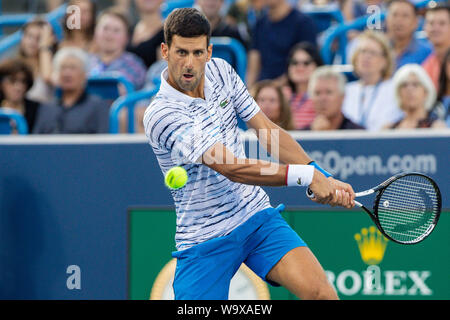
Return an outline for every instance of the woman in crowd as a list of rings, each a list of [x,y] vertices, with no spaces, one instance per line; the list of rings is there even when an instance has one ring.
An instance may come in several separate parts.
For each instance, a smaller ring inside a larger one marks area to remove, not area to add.
[[[40,104],[27,98],[26,94],[33,84],[33,75],[31,70],[26,63],[19,59],[15,58],[11,58],[2,61],[0,65],[0,108],[13,110],[23,115],[27,123],[29,133],[33,130],[37,114]]]
[[[434,105],[436,98],[436,91],[433,82],[423,68],[417,64],[406,64],[397,71],[393,78],[393,85],[395,94],[395,98],[398,104],[404,113],[404,117],[385,127],[392,129],[436,128],[446,128],[445,123],[429,112]]]
[[[73,12],[67,12],[62,24],[64,32],[64,38],[59,45],[60,48],[68,46],[81,48],[87,51],[94,51],[95,49],[93,45],[93,37],[96,23],[97,7],[95,2],[91,0],[71,0],[68,4],[68,9],[72,6],[78,6],[80,15],[79,18],[79,26],[77,26]]]
[[[40,19],[36,19],[22,26],[23,34],[19,46],[18,57],[24,61],[29,67],[32,70],[34,81],[32,88],[28,91],[27,96],[29,99],[41,102],[48,102],[53,95],[53,89],[51,76],[52,72],[51,67],[53,55],[56,49],[56,40],[51,27],[45,20]]]
[[[128,30],[129,26],[127,18],[120,9],[113,7],[107,9],[99,16],[94,34],[94,38],[96,49],[95,53],[90,56],[90,76],[99,75],[103,75],[116,72],[122,74],[127,80],[133,84],[135,89],[141,89],[145,82],[146,67],[140,58],[134,54],[126,51],[126,47],[128,42]]]
[[[307,91],[309,79],[311,75],[317,67],[323,65],[323,62],[318,51],[315,46],[309,43],[303,42],[293,47],[288,57],[287,84],[284,89],[292,114],[294,129],[302,129],[308,126],[314,120],[315,114],[311,99],[308,95]]]
[[[269,119],[282,128],[286,130],[292,130],[294,129],[292,121],[291,112],[280,87],[276,85],[276,83],[270,80],[264,80],[255,84],[252,89],[252,95],[259,106],[264,113]]]
[[[439,82],[439,86],[437,98],[437,103],[435,108],[433,111],[439,118],[446,122],[447,127],[450,127],[450,48],[444,57],[443,64],[442,62],[440,73]]]
[[[164,42],[163,20],[160,7],[164,0],[155,0],[151,1],[145,0],[135,0],[136,7],[140,18],[133,31],[132,32],[131,40],[128,49],[129,51],[134,53],[140,57],[144,62],[148,69],[152,64],[158,60],[159,50],[161,43]]]
[[[374,131],[381,129],[385,124],[397,121],[402,115],[401,111],[398,107],[394,98],[394,92],[390,78],[394,67],[394,62],[387,38],[383,33],[370,30],[367,30],[358,37],[358,44],[352,59],[352,63],[355,75],[360,79],[347,84],[345,97],[343,105],[343,112],[346,117],[369,130]]]

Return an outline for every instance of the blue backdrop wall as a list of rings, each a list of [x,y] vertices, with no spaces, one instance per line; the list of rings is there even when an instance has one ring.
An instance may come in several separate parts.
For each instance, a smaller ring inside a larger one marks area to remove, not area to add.
[[[151,149],[143,136],[99,136],[93,137],[77,136],[73,137],[0,138],[0,299],[127,299],[127,209],[133,206],[172,206],[171,195],[164,185],[161,172]],[[302,133],[301,143],[311,156],[338,177],[351,183],[356,191],[375,185],[399,171],[421,171],[433,177],[441,187],[444,207],[449,208],[450,175],[448,168],[449,158],[450,134],[446,132],[432,135],[427,132],[409,136],[405,135],[339,134],[314,135]],[[273,206],[281,202],[293,207],[315,207],[306,197],[302,188],[266,188]],[[255,151],[255,141],[249,137],[246,144],[249,154]]]

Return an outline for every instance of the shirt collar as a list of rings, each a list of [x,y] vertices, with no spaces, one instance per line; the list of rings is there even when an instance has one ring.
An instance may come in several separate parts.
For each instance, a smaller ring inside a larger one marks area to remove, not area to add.
[[[160,91],[167,96],[175,98],[189,105],[195,100],[201,99],[199,98],[194,98],[187,95],[179,91],[173,87],[167,82],[168,74],[168,66],[161,72],[161,82]],[[205,100],[208,101],[211,97],[213,90],[212,84],[206,75],[206,69],[205,71],[204,92],[205,96]]]

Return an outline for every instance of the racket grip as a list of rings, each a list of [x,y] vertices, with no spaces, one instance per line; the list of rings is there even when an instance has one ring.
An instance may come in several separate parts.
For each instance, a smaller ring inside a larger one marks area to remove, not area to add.
[[[313,191],[308,187],[306,190],[306,194],[310,199],[311,197],[311,199],[315,197]],[[363,205],[359,202],[355,200],[354,202],[356,206],[361,207],[363,207]],[[337,193],[337,190],[336,191]]]
[[[312,190],[308,187],[306,190],[306,195],[310,198],[314,198],[315,196]],[[338,191],[339,190],[336,190],[336,195]]]

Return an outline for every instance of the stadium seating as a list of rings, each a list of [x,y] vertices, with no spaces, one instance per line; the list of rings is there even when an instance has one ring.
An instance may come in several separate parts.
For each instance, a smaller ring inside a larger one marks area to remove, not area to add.
[[[340,10],[334,9],[329,9],[318,7],[314,7],[313,9],[303,10],[303,12],[309,16],[314,20],[318,34],[330,28],[334,24],[340,24],[344,23],[344,19]]]
[[[134,91],[134,85],[122,75],[117,73],[109,73],[96,76],[89,76],[87,83],[87,89],[89,93],[96,95],[106,100],[112,100],[111,102],[116,99],[120,96],[119,89],[119,85],[123,85],[125,89],[127,94],[128,94]]]
[[[109,128],[110,133],[115,134],[119,133],[119,115],[120,111],[124,108],[128,108],[128,133],[135,133],[134,118],[134,108],[136,103],[145,99],[150,99],[156,94],[160,87],[150,89],[144,89],[130,93],[115,100],[111,107],[110,111]]]
[[[45,19],[52,25],[54,33],[58,40],[61,40],[63,36],[63,33],[60,21],[66,12],[67,4],[64,4],[59,7],[53,11],[43,16],[44,20]],[[23,33],[21,29],[1,39],[0,44],[0,58],[7,56],[19,44]],[[7,26],[20,26],[36,17],[36,14],[18,14],[9,14],[7,15],[2,15],[0,21],[0,30]],[[2,34],[0,31],[0,35]]]
[[[237,40],[232,38],[226,37],[211,37],[211,42],[213,45],[213,57],[218,57],[223,59],[229,62],[235,69],[243,81],[245,81],[245,77],[247,65],[247,57],[245,49],[241,43]]]

